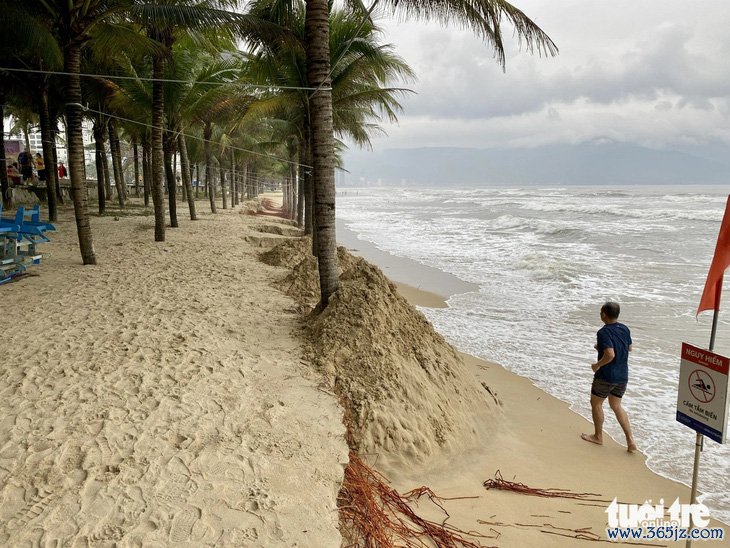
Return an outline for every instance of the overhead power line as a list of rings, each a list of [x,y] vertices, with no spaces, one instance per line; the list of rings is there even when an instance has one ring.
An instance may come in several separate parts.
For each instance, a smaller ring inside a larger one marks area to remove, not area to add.
[[[90,112],[143,126],[154,129],[160,129],[151,124],[115,115],[105,112],[93,109],[78,103],[67,103],[67,106],[75,106],[86,112]],[[239,147],[229,145],[228,149],[236,150],[280,161],[285,163],[303,167],[307,169],[313,169],[309,165],[296,162],[270,154],[255,151]],[[193,139],[214,144],[219,144],[219,143],[198,136],[180,132],[176,132],[187,138]],[[161,129],[164,133],[172,131],[164,127]]]
[[[34,69],[0,67],[0,71],[55,75],[66,76],[75,75],[84,77],[113,79],[173,83],[216,85],[231,84],[246,87],[261,89],[268,89],[272,90],[277,89],[315,91],[321,88],[307,87],[287,86],[267,84],[255,84],[235,81],[231,82],[221,82],[171,79],[159,79],[133,76],[113,75],[109,75],[89,73],[72,73],[60,71],[53,71]],[[332,91],[331,87],[322,89]]]

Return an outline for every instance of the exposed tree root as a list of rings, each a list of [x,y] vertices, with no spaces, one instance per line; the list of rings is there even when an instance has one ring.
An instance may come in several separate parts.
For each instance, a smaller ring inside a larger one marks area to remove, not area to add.
[[[379,548],[403,547],[412,548],[436,547],[451,548],[486,548],[477,541],[468,540],[465,536],[485,538],[490,538],[478,533],[464,531],[445,523],[449,516],[441,503],[445,499],[439,497],[426,487],[420,487],[402,495],[390,487],[386,478],[364,463],[354,452],[350,452],[350,461],[345,471],[344,481],[338,497],[338,504],[340,512],[341,530],[352,546]],[[425,495],[444,512],[445,518],[441,524],[419,517],[410,505]]]
[[[595,502],[601,502],[610,503],[611,500],[600,499],[601,494],[591,493],[577,493],[567,490],[551,488],[533,488],[521,483],[513,482],[503,479],[501,472],[497,469],[494,479],[490,479],[483,482],[483,486],[487,489],[495,489],[516,492],[522,494],[547,498],[564,498]]]

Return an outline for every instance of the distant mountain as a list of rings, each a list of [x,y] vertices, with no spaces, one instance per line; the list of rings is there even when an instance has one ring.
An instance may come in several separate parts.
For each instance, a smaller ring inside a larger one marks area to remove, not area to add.
[[[730,162],[704,157],[696,153],[653,149],[616,142],[590,142],[576,145],[554,145],[528,149],[431,148],[389,149],[373,152],[354,150],[345,153],[344,164],[349,173],[338,175],[338,184],[351,185],[373,184],[402,185],[430,184],[445,185],[485,185],[642,184],[730,184]]]

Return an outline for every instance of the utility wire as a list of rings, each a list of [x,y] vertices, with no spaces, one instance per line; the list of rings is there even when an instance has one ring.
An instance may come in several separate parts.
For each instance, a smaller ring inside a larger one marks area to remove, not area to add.
[[[66,106],[75,106],[86,112],[90,112],[132,123],[154,129],[160,129],[150,124],[127,118],[92,109],[78,103],[67,103]],[[227,147],[233,150],[236,150],[281,161],[285,163],[303,167],[312,170],[311,166],[269,154],[259,152],[239,147],[231,146]],[[214,144],[219,144],[217,142],[193,135],[180,132],[184,137]],[[161,128],[164,133],[173,131],[165,128]]]
[[[316,91],[321,88],[290,86],[255,84],[250,84],[236,81],[230,82],[196,81],[191,80],[161,79],[129,76],[115,75],[108,75],[88,73],[72,73],[60,71],[52,71],[31,69],[0,67],[0,71],[18,72],[40,74],[61,75],[65,76],[76,75],[85,77],[113,79],[172,83],[202,84],[211,85],[234,84],[239,86],[263,89],[278,89]],[[331,92],[331,87],[324,89]]]

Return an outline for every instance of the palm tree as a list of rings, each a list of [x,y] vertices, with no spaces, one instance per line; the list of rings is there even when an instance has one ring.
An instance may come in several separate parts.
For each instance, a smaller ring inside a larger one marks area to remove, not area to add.
[[[97,264],[89,218],[85,182],[84,150],[82,136],[82,101],[80,71],[82,49],[94,41],[104,44],[125,44],[126,48],[139,43],[140,34],[124,23],[123,14],[135,4],[135,0],[26,0],[21,8],[26,14],[41,21],[52,21],[54,34],[63,52],[63,70],[67,73],[66,84],[66,124],[68,139],[68,160],[77,229],[83,264]],[[8,8],[17,3],[12,0],[3,0],[0,9],[7,17]]]
[[[86,196],[84,156],[81,124],[83,111],[80,78],[81,52],[89,43],[129,47],[141,44],[153,53],[153,76],[161,79],[164,73],[165,50],[174,28],[218,28],[224,23],[235,23],[242,29],[249,31],[255,27],[246,16],[216,8],[236,6],[236,0],[209,0],[202,4],[188,0],[167,0],[163,2],[145,2],[141,0],[25,0],[20,9],[17,0],[0,0],[0,10],[4,15],[3,20],[15,22],[8,14],[22,12],[41,21],[53,21],[54,33],[63,52],[63,69],[66,74],[66,124],[68,137],[69,167],[77,229],[83,264],[96,264]],[[161,89],[153,89],[153,111],[152,154],[153,181],[157,182],[153,194],[156,198],[156,240],[164,240],[164,209],[161,216],[158,211],[161,207],[162,125],[162,100]],[[154,46],[134,28],[126,24],[129,19],[143,24],[150,36],[157,39],[158,45]]]
[[[226,80],[234,77],[236,73],[235,59],[237,52],[235,41],[216,36],[198,35],[194,39],[190,36],[182,36],[172,48],[167,77],[171,81],[164,84],[164,98],[167,138],[174,139],[176,148],[180,154],[183,189],[187,197],[191,220],[196,220],[195,200],[193,195],[187,146],[185,134],[201,117],[201,100],[205,105],[204,116],[211,116],[211,110],[218,111],[221,107],[214,104],[223,101],[227,104],[236,104],[241,101],[236,89],[225,88]],[[172,209],[175,195],[170,193],[170,208]],[[229,60],[218,60],[224,54]],[[219,84],[211,87],[210,82]]]
[[[369,20],[359,22],[352,10],[336,9],[330,16],[330,52],[334,68],[332,72],[333,124],[335,133],[340,137],[347,137],[360,146],[370,146],[369,134],[381,130],[376,123],[384,118],[394,121],[399,110],[398,96],[410,90],[389,87],[392,81],[413,79],[413,73],[403,60],[394,54],[390,45],[378,43],[379,29]],[[282,86],[280,92],[252,105],[252,112],[279,118],[280,138],[285,141],[291,135],[298,141],[299,162],[311,167],[311,133],[309,92],[292,89],[307,86],[306,69],[304,4],[295,4],[290,11],[282,13],[265,0],[252,8],[262,17],[277,17],[278,22],[291,28],[298,41],[297,45],[286,47],[276,43],[262,45],[251,61],[249,70],[252,79],[271,82],[273,86]],[[313,234],[313,190],[311,169],[300,169],[302,215],[306,234]]]
[[[228,10],[238,6],[239,0],[207,0],[202,3],[196,0],[165,0],[136,6],[130,10],[131,17],[146,29],[148,37],[156,41],[160,46],[153,56],[152,129],[152,165],[153,199],[155,206],[155,241],[164,241],[165,236],[164,215],[164,207],[162,203],[162,168],[164,159],[163,150],[164,99],[163,80],[170,52],[180,30],[199,32],[212,31],[232,37],[237,34],[255,39],[267,33],[275,32],[279,35],[285,34],[282,30],[262,23],[258,18]]]
[[[3,0],[0,4],[0,10],[4,15],[0,24],[0,51],[6,67],[58,70],[62,63],[62,53],[47,21],[41,21],[16,5],[5,5],[8,0]],[[43,75],[12,72],[3,74],[0,80],[0,102],[4,103],[10,98],[19,99],[28,107],[35,109],[39,116],[44,160],[46,167],[46,182],[48,198],[49,216],[52,221],[56,220],[57,173],[55,169],[55,139],[53,133],[55,116],[53,110],[51,95],[51,74]],[[7,191],[8,187],[4,149],[4,144],[0,141],[0,179],[4,203],[9,206]]]
[[[240,71],[240,65],[231,51],[225,58],[217,57],[205,52],[198,57],[195,65],[199,67],[191,79],[195,82],[186,96],[181,117],[190,124],[202,126],[203,154],[203,162],[205,166],[205,180],[208,190],[211,212],[216,214],[215,193],[215,181],[211,172],[213,157],[213,137],[216,124],[232,118],[231,112],[240,112],[248,98],[239,94],[233,93],[230,84],[238,75]],[[205,86],[197,82],[206,82]]]
[[[90,118],[93,122],[93,130],[95,145],[98,202],[99,214],[104,214],[107,200],[112,200],[111,180],[105,142],[108,137],[112,159],[112,168],[120,208],[125,207],[126,195],[122,172],[120,146],[116,118],[117,110],[113,106],[115,99],[121,92],[121,88],[116,82],[104,77],[85,78],[82,84],[82,94],[86,103],[92,105]],[[83,57],[82,68],[87,73],[98,73],[103,74],[120,73],[120,64],[117,58],[118,52],[98,52],[88,49]],[[129,76],[129,72],[123,75]]]
[[[320,309],[324,309],[338,286],[335,223],[335,204],[334,149],[331,77],[332,68],[329,47],[329,0],[306,0],[305,28],[308,84],[313,90],[310,99],[313,174],[315,183],[314,202],[321,297]],[[506,20],[512,24],[519,39],[524,41],[528,50],[553,55],[557,53],[557,48],[550,38],[530,19],[521,11],[505,0],[449,0],[444,1],[396,0],[385,0],[379,5],[402,17],[414,17],[437,20],[445,24],[458,23],[468,27],[494,48],[498,62],[504,67],[505,60],[501,21]]]

